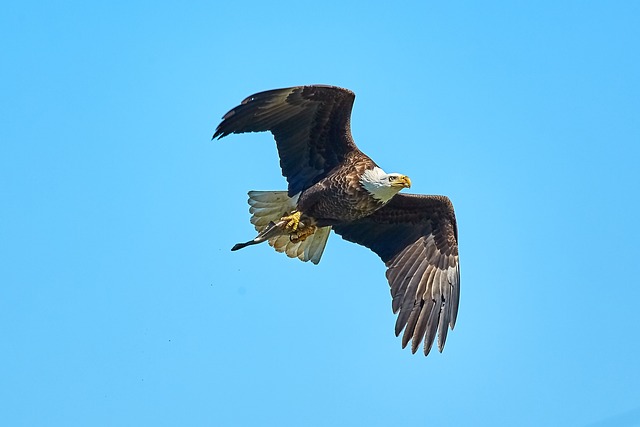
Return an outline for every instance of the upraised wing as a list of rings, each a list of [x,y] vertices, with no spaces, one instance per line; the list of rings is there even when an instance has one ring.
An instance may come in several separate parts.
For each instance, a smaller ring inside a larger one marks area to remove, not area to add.
[[[355,96],[353,92],[339,87],[314,85],[271,90],[252,95],[226,114],[214,133],[213,138],[221,138],[233,133],[269,131],[275,136],[282,172],[288,182],[288,193],[290,197],[311,186],[321,179],[344,159],[350,151],[358,150],[352,138],[350,128],[350,117]]]
[[[397,336],[404,329],[402,343],[403,349],[411,339],[414,354],[424,337],[424,354],[428,355],[437,334],[439,351],[443,350],[448,330],[454,328],[459,304],[460,278],[456,221],[452,203],[446,196],[428,196],[408,194],[398,194],[385,206],[370,216],[352,223],[334,226],[334,231],[347,240],[368,247],[380,256],[388,268],[386,275],[391,288],[393,312],[398,314],[395,330]]]

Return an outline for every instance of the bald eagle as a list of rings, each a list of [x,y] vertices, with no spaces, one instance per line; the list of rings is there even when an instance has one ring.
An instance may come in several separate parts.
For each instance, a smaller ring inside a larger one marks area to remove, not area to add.
[[[351,135],[350,118],[355,96],[350,90],[332,86],[314,85],[270,90],[251,95],[224,115],[212,138],[219,139],[233,133],[270,131],[275,138],[282,172],[288,183],[288,191],[249,191],[251,219],[259,235],[251,241],[234,245],[232,251],[266,241],[278,251],[305,261],[319,262],[331,229],[347,240],[367,247],[377,254],[387,266],[386,276],[391,289],[393,313],[398,313],[395,329],[396,337],[404,330],[402,341],[403,349],[410,340],[413,354],[424,341],[424,355],[429,354],[437,333],[438,350],[442,352],[449,328],[454,329],[458,310],[460,283],[457,225],[452,202],[445,196],[406,194],[399,191],[412,186],[407,175],[386,172],[356,146]]]

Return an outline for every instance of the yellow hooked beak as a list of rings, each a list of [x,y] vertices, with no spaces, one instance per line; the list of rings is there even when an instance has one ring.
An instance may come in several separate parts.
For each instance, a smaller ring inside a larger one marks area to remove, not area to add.
[[[403,175],[399,177],[392,183],[392,186],[397,187],[406,188],[410,188],[411,186],[411,181],[409,177],[404,175]]]

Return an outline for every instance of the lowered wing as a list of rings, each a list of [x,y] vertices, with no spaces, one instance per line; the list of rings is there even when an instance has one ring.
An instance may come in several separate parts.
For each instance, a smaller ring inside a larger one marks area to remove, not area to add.
[[[386,275],[391,288],[393,312],[398,314],[395,330],[397,336],[404,329],[402,341],[403,348],[412,340],[412,352],[416,352],[421,342],[424,341],[424,354],[428,355],[437,334],[439,352],[443,350],[448,330],[454,328],[457,315],[460,292],[460,277],[456,222],[453,206],[446,196],[427,196],[408,194],[398,194],[385,206],[370,216],[348,224],[334,226],[334,231],[347,240],[368,247],[381,257],[388,269]]]

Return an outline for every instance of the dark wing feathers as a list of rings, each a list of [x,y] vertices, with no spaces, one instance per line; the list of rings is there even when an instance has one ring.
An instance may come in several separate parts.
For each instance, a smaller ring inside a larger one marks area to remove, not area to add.
[[[350,117],[355,95],[349,90],[336,87],[315,85],[271,90],[255,94],[243,100],[241,104],[227,113],[214,133],[213,138],[221,138],[232,133],[270,131],[275,137],[282,171],[289,184],[288,190],[290,197],[309,187],[321,179],[336,166],[352,151],[357,149],[350,132]]]
[[[404,329],[402,341],[403,348],[412,340],[412,351],[416,352],[421,342],[424,341],[424,354],[428,354],[437,335],[438,351],[443,350],[448,330],[454,328],[458,311],[460,278],[458,256],[457,227],[453,206],[446,196],[426,196],[407,194],[398,194],[386,205],[370,216],[351,223],[333,226],[334,230],[345,239],[368,247],[381,257],[388,269],[386,274],[391,290],[393,312],[398,314],[395,331],[397,336]]]

